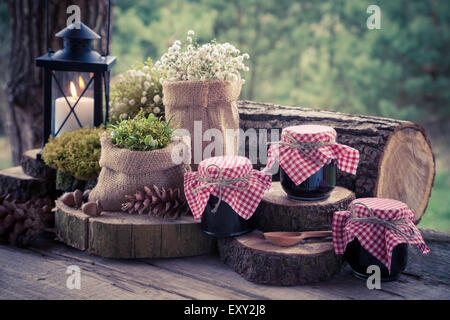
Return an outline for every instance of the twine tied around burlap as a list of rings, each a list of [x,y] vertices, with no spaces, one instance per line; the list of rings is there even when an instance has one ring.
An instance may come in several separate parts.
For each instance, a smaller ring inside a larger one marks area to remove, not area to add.
[[[206,171],[207,177],[203,177],[198,174],[198,179],[206,184],[197,187],[193,189],[195,194],[199,190],[213,186],[218,186],[219,190],[218,202],[212,210],[211,213],[216,213],[217,210],[222,200],[222,188],[229,188],[237,190],[244,190],[242,191],[248,190],[250,186],[250,182],[249,180],[252,175],[252,172],[245,176],[233,179],[223,179],[223,173],[220,167],[215,164],[211,164],[206,167]],[[217,178],[213,178],[209,172],[209,167],[214,167],[218,169],[218,174]],[[242,182],[240,181],[248,183],[244,186],[237,186],[233,184],[240,182]]]
[[[381,225],[389,229],[398,235],[404,238],[408,245],[410,243],[409,240],[415,238],[415,232],[413,228],[406,223],[410,220],[406,217],[398,220],[392,220],[390,221],[381,219],[376,217],[374,213],[366,204],[359,202],[355,202],[350,205],[349,210],[350,214],[350,218],[352,221],[359,222],[375,224]],[[370,215],[369,217],[357,217],[354,211],[355,204],[363,205],[368,211]],[[409,234],[401,230],[398,226],[403,226],[409,228]]]
[[[301,152],[304,157],[308,158],[313,161],[319,165],[323,165],[320,161],[311,156],[307,151],[315,150],[327,145],[331,145],[337,143],[334,139],[328,142],[297,142],[293,136],[287,132],[284,132],[282,135],[288,139],[288,142],[283,141],[271,142],[267,142],[267,145],[277,144],[295,149]]]

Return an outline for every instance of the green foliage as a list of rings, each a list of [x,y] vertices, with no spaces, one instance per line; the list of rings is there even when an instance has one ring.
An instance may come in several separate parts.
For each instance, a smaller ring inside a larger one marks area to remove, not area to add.
[[[47,165],[60,171],[71,175],[78,179],[83,180],[95,179],[98,175],[100,171],[99,162],[101,152],[101,148],[99,134],[105,130],[101,128],[97,128],[91,129],[86,127],[74,131],[62,133],[57,137],[51,138],[45,146],[43,150],[42,158]]]
[[[153,65],[152,61],[149,57],[144,63],[137,63],[131,69],[124,73],[116,83],[112,84],[111,93],[111,106],[110,119],[111,123],[116,123],[121,120],[121,115],[126,115],[130,118],[134,118],[141,110],[147,115],[153,113],[158,116],[164,116],[164,107],[162,101],[162,87],[159,80],[161,76],[158,72],[153,70]]]
[[[450,197],[448,196],[450,188],[450,171],[442,171],[444,172],[437,173],[435,178],[434,185],[428,205],[427,210],[419,224],[419,227],[424,228],[428,228],[438,230],[445,232],[450,232]]]
[[[113,144],[121,148],[126,148],[135,151],[149,151],[166,147],[171,141],[173,130],[170,125],[171,119],[167,122],[151,114],[146,117],[143,111],[140,111],[134,119],[120,121],[117,125],[111,125],[112,130],[110,135]]]
[[[176,39],[183,39],[187,30],[198,30],[199,43],[215,38],[220,42],[230,42],[242,51],[250,53],[250,70],[240,98],[354,113],[377,115],[421,122],[442,122],[450,120],[450,61],[449,57],[450,29],[450,2],[445,0],[429,1],[393,1],[345,0],[322,1],[274,0],[270,1],[250,0],[188,0],[144,1],[117,0],[117,28],[119,32],[114,35],[114,45],[120,58],[119,64],[131,65],[128,60],[150,56],[157,60]],[[365,24],[369,14],[365,11],[370,4],[378,4],[381,10],[381,30],[369,30]],[[124,67],[119,66],[114,72],[122,72]]]

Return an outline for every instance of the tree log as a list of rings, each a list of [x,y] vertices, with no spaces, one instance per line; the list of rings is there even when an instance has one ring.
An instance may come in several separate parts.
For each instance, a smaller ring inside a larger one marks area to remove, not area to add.
[[[328,199],[317,201],[297,201],[289,199],[281,186],[280,182],[273,182],[271,188],[265,194],[257,210],[258,217],[257,228],[265,232],[276,231],[303,231],[326,230],[331,230],[333,214],[335,211],[346,210],[351,201],[355,199],[354,193],[342,187],[337,187],[333,190]]]
[[[11,194],[13,198],[23,202],[27,201],[33,198],[42,198],[47,197],[55,199],[56,193],[55,186],[55,182],[51,180],[40,179],[31,177],[25,174],[20,166],[10,168],[1,170],[0,171],[0,194]]]
[[[324,111],[305,108],[280,106],[271,104],[264,104],[247,101],[239,101],[240,127],[244,130],[254,128],[263,143],[270,139],[270,132],[265,136],[257,129],[278,129],[280,134],[282,128],[295,125],[308,124],[318,124],[330,126],[337,130],[337,142],[348,145],[359,150],[361,156],[357,174],[352,175],[338,171],[337,184],[355,192],[356,198],[367,197],[381,197],[395,199],[406,203],[415,212],[417,224],[425,212],[433,184],[435,172],[435,162],[430,142],[427,137],[423,128],[411,122],[370,116],[354,115],[331,111]],[[264,152],[260,151],[258,161],[254,166],[260,169],[268,162]],[[248,153],[248,141],[246,141],[246,156]]]
[[[332,241],[319,241],[317,240],[298,244],[291,247],[280,247],[273,245],[264,239],[263,233],[259,231],[254,232],[235,238],[229,238],[219,239],[218,244],[220,257],[223,262],[232,268],[240,275],[247,280],[252,282],[266,284],[287,286],[304,284],[327,280],[340,271],[343,262],[342,257],[334,255]]]
[[[35,67],[35,59],[47,52],[45,36],[45,0],[6,0],[10,15],[10,54],[6,88],[6,116],[3,120],[11,144],[13,164],[18,164],[24,151],[34,148],[41,147],[43,130],[43,107],[42,103],[43,91],[43,84],[42,69]],[[94,49],[104,52],[106,44],[107,16],[107,0],[96,1],[82,0],[59,0],[57,1],[49,1],[50,17],[49,28],[52,49],[56,51],[62,47],[61,39],[54,37],[55,33],[66,27],[68,15],[66,11],[69,5],[79,5],[81,9],[81,20],[103,37],[101,41],[94,41]]]
[[[46,165],[44,161],[36,156],[42,149],[33,149],[25,152],[24,153],[21,160],[21,166],[25,174],[26,174],[32,177],[44,179],[55,180],[56,178],[56,170]]]
[[[62,242],[79,249],[107,258],[119,258],[123,259],[134,258],[160,258],[193,256],[214,253],[216,249],[216,239],[201,232],[200,222],[194,220],[192,216],[184,216],[174,221],[169,221],[146,215],[132,215],[120,212],[104,212],[98,217],[92,217],[85,214],[80,210],[66,206],[58,199],[56,205],[55,223],[58,236]]]

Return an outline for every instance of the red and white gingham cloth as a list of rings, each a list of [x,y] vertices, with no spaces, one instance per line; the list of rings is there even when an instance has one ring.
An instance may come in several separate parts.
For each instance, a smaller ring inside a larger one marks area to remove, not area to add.
[[[351,211],[339,211],[335,212],[333,217],[332,232],[334,250],[336,254],[343,254],[348,243],[356,237],[364,248],[371,254],[387,267],[390,272],[392,252],[395,246],[402,243],[416,244],[423,254],[430,252],[414,222],[414,213],[402,202],[393,199],[375,198],[361,198],[353,201],[349,208],[354,205],[353,211],[357,218],[370,217],[371,213],[368,209],[359,203],[365,204],[373,213],[376,218],[391,221],[403,219],[407,219],[406,225],[396,226],[402,231],[410,235],[413,229],[414,235],[406,241],[406,239],[389,228],[379,224],[357,221],[353,221],[350,217]]]
[[[281,135],[281,141],[288,143],[292,142],[286,133],[294,138],[297,143],[332,143],[312,150],[303,151],[308,155],[307,157],[298,149],[280,144],[272,144],[268,153],[268,163],[266,167],[263,171],[268,171],[277,160],[289,177],[297,186],[319,170],[326,164],[329,164],[333,159],[337,159],[337,165],[339,170],[347,172],[351,174],[356,174],[359,161],[359,151],[355,149],[345,145],[335,143],[337,133],[332,127],[317,125],[301,125],[284,128]]]
[[[196,188],[203,185],[208,185],[208,183],[199,179],[199,175],[204,179],[210,178],[217,179],[219,175],[219,170],[214,166],[219,166],[223,179],[235,179],[248,176],[248,181],[238,181],[232,185],[242,189],[229,188],[225,186],[222,187],[222,201],[225,201],[237,213],[244,219],[248,219],[252,216],[259,204],[265,191],[270,188],[272,177],[269,173],[254,170],[249,159],[238,156],[222,156],[209,158],[201,161],[198,168],[198,172],[187,172],[184,176],[184,189],[187,201],[195,219],[199,219],[202,215],[211,194],[219,198],[219,188],[216,184],[208,187],[197,189]]]

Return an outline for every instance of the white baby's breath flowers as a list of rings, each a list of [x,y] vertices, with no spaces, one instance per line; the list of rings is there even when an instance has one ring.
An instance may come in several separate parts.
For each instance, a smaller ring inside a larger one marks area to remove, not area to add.
[[[158,82],[161,76],[157,71],[150,58],[143,63],[138,63],[125,72],[120,77],[121,81],[112,85],[111,92],[111,98],[110,121],[114,123],[120,120],[123,113],[132,118],[141,110],[148,114],[153,113],[153,108],[158,107],[160,111],[158,116],[164,116],[164,106],[162,102],[162,87]],[[180,47],[181,42],[179,41],[174,43]]]
[[[239,50],[229,43],[219,44],[214,41],[201,45],[194,43],[192,38],[195,34],[194,30],[189,30],[187,34],[187,46],[183,49],[183,44],[177,39],[168,50],[154,66],[155,70],[166,76],[160,79],[161,84],[166,80],[170,81],[191,80],[207,80],[211,79],[233,81],[238,81],[240,78],[240,71],[247,71],[250,69],[245,64],[245,60],[249,59],[248,53],[240,54]],[[244,79],[240,79],[244,83]]]

